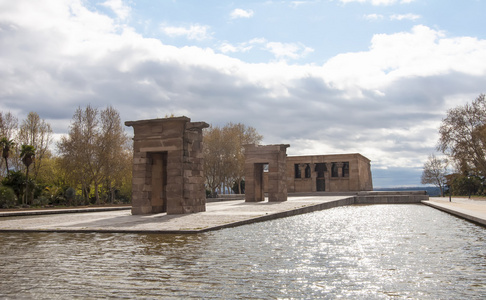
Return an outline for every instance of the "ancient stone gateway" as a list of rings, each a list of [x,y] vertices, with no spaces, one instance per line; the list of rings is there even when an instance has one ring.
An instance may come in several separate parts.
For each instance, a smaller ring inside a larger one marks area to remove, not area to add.
[[[264,200],[264,189],[263,178],[264,166],[268,164],[268,197],[269,201],[287,201],[286,166],[286,150],[290,145],[286,144],[268,145],[257,145],[251,144],[244,146],[245,150],[245,202],[256,202]]]
[[[202,149],[202,129],[210,126],[204,122],[190,122],[190,118],[184,117],[169,118],[134,121],[127,121],[124,125],[134,127],[134,147],[132,193],[132,214],[144,214],[166,212],[170,214],[182,214],[206,211]]]

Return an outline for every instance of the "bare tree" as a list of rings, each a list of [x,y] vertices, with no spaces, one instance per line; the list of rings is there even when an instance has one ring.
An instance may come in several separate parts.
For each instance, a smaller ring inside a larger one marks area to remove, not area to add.
[[[18,129],[18,119],[9,112],[7,113],[0,112],[0,138],[5,139],[2,143],[2,155],[4,159],[6,167],[7,168],[3,169],[3,165],[0,166],[0,174],[7,174],[9,167],[9,160],[13,162],[15,166],[19,166],[20,162],[18,155],[9,155],[15,153],[17,149],[16,150],[15,144],[16,136]]]
[[[238,123],[236,124],[230,123],[224,127],[229,131],[229,135],[228,139],[231,140],[233,156],[232,170],[230,170],[230,173],[232,181],[236,182],[238,189],[238,193],[241,194],[241,183],[244,178],[244,167],[245,163],[244,154],[244,149],[243,145],[250,144],[259,144],[263,137],[257,132],[255,128],[245,126],[244,124]]]
[[[203,150],[204,156],[204,168],[206,180],[206,183],[210,190],[212,195],[216,195],[216,190],[221,187],[221,183],[223,180],[224,151],[222,146],[224,138],[222,134],[222,130],[216,126],[211,126],[204,131],[204,146]]]
[[[27,117],[22,123],[19,129],[18,144],[21,145],[30,145],[34,147],[36,152],[35,155],[36,159],[33,163],[32,172],[33,170],[33,179],[36,180],[42,167],[42,163],[44,158],[50,155],[49,147],[52,141],[52,136],[53,132],[50,125],[40,118],[38,114],[34,112],[30,112]]]
[[[476,168],[481,175],[486,176],[486,104],[485,95],[481,93],[470,105],[469,103],[449,110],[445,119],[443,119],[439,131],[440,137],[437,149],[448,155],[462,168]]]
[[[7,138],[9,140],[15,140],[15,136],[18,128],[18,119],[9,112],[8,113],[4,113],[0,112],[0,136]]]
[[[110,191],[112,202],[116,185],[120,183],[123,173],[127,171],[127,165],[131,164],[128,158],[129,152],[128,138],[124,132],[119,114],[114,108],[109,107],[101,111],[88,105],[85,109],[79,108],[75,111],[68,135],[62,137],[58,145],[59,152],[61,157],[61,165],[65,173],[69,175],[70,182],[75,186],[80,184],[86,199],[88,202],[90,193],[93,189],[96,200],[96,203],[100,203],[100,188],[104,185],[106,190]]]
[[[96,151],[98,119],[97,121],[98,110],[88,105],[84,110],[79,107],[75,111],[68,135],[62,137],[58,145],[59,152],[61,156],[61,166],[69,177],[71,182],[74,186],[80,184],[87,203],[89,200],[90,190],[92,182],[97,182],[96,177],[100,173],[99,158]]]
[[[444,158],[444,159],[437,158],[434,154],[428,156],[428,160],[424,164],[424,168],[421,179],[421,184],[432,184],[439,187],[440,191],[441,197],[444,197],[444,187],[447,181],[446,177],[448,164],[448,160]]]
[[[204,131],[204,163],[205,169],[206,183],[213,194],[219,189],[224,191],[232,186],[236,182],[239,188],[239,193],[241,193],[241,183],[244,177],[244,150],[243,145],[253,143],[257,144],[263,139],[253,127],[248,127],[240,123],[237,124],[229,123],[223,127],[212,126]]]
[[[103,171],[103,180],[105,184],[105,188],[108,192],[110,201],[112,204],[114,202],[116,186],[121,186],[125,173],[129,173],[132,165],[132,148],[127,135],[124,130],[119,113],[112,107],[108,107],[100,113],[100,154]]]

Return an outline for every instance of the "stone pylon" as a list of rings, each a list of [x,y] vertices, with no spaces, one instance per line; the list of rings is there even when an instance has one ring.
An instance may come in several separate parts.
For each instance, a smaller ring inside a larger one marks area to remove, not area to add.
[[[156,119],[124,122],[126,126],[134,127],[134,146],[132,192],[132,214],[145,214],[165,212],[169,214],[180,214],[201,212],[206,210],[203,165],[202,140],[202,129],[210,126],[204,122],[190,122],[190,118],[184,117]]]
[[[244,146],[245,152],[245,202],[256,202],[264,200],[264,182],[263,178],[264,166],[268,164],[268,197],[269,201],[287,201],[286,157],[287,159],[286,148],[291,146],[287,144],[267,145],[260,145],[250,144]]]

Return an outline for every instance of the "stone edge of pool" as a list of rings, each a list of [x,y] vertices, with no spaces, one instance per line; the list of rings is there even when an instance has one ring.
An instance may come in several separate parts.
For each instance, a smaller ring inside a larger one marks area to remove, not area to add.
[[[474,205],[455,203],[449,203],[445,201],[430,201],[428,196],[423,192],[361,192],[354,195],[343,195],[337,199],[331,200],[311,201],[307,204],[289,209],[281,209],[280,205],[285,208],[285,202],[249,203],[241,202],[248,208],[254,209],[252,216],[239,220],[221,221],[217,224],[205,224],[204,222],[194,225],[190,217],[186,220],[187,226],[171,229],[163,228],[163,224],[159,224],[151,228],[131,228],[127,226],[118,229],[111,227],[104,228],[96,227],[71,228],[67,226],[44,228],[30,228],[26,227],[6,228],[0,228],[0,232],[58,232],[81,233],[106,233],[161,234],[193,234],[223,229],[261,222],[328,209],[335,207],[351,205],[390,204],[423,204],[435,208],[481,225],[486,226],[486,204],[483,211],[474,211]],[[41,214],[55,214],[89,212],[95,212],[131,209],[127,207],[118,207],[116,208],[99,208],[60,210],[28,212],[20,212],[16,216],[37,216]],[[301,204],[298,199],[304,203],[308,199],[313,200],[326,197],[312,194],[308,194],[297,198],[288,197]],[[258,212],[258,205],[276,206],[274,210]],[[229,216],[233,213],[238,213],[237,209],[220,212],[220,215]],[[9,217],[14,216],[9,213]]]
[[[357,204],[412,203],[418,203],[429,198],[424,192],[360,192],[353,195],[335,195],[333,199],[319,194],[308,194],[289,197],[291,201],[281,202],[259,202],[253,203],[237,202],[238,205],[233,207],[230,203],[226,204],[225,210],[213,211],[202,213],[205,218],[210,218],[212,222],[205,222],[197,219],[198,217],[191,218],[191,215],[185,215],[184,224],[176,228],[168,226],[164,227],[163,222],[153,225],[152,228],[132,226],[125,224],[116,228],[118,224],[109,224],[105,226],[90,227],[77,224],[61,225],[53,224],[46,226],[19,225],[0,228],[0,232],[58,232],[85,233],[92,232],[121,233],[139,233],[190,234],[211,231],[292,216],[341,206]],[[20,216],[36,216],[41,213],[55,213],[60,214],[64,213],[106,211],[110,209],[92,209],[61,210],[54,212],[27,212]],[[238,215],[241,208],[251,210],[249,215],[232,219],[233,215]],[[149,223],[154,222],[153,218],[146,221],[137,219],[136,221]],[[166,217],[159,218],[158,220],[169,219],[175,216],[171,215]],[[128,209],[124,207],[116,210]],[[294,204],[289,208],[288,204]],[[88,216],[86,222],[90,221]],[[107,215],[106,219],[111,218]],[[43,218],[51,218],[47,216]]]
[[[423,204],[450,214],[456,216],[483,226],[486,226],[486,211],[481,211],[475,210],[475,207],[469,204],[459,204],[455,202],[437,201],[423,200],[425,201],[421,201]]]
[[[0,212],[0,218],[5,217],[12,217],[33,216],[40,215],[63,214],[74,213],[97,212],[109,211],[126,210],[130,210],[132,206],[122,206],[120,207],[98,207],[76,208],[72,208],[50,209],[34,210],[16,211],[10,211]]]

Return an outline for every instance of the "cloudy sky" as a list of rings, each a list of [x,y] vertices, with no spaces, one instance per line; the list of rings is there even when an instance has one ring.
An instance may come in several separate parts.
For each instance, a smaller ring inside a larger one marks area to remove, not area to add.
[[[189,116],[193,121],[205,121],[216,126],[236,121],[255,127],[264,137],[263,144],[289,143],[288,154],[294,155],[345,153],[360,153],[371,159],[374,187],[419,186],[423,163],[428,155],[435,152],[438,126],[449,108],[469,102],[486,90],[486,0],[332,0],[297,1],[133,0],[35,0],[0,0],[0,111],[13,113],[21,120],[32,110],[51,124],[57,134],[66,133],[75,108],[89,104],[101,108],[112,105],[118,109],[124,121],[157,118],[172,114]]]

